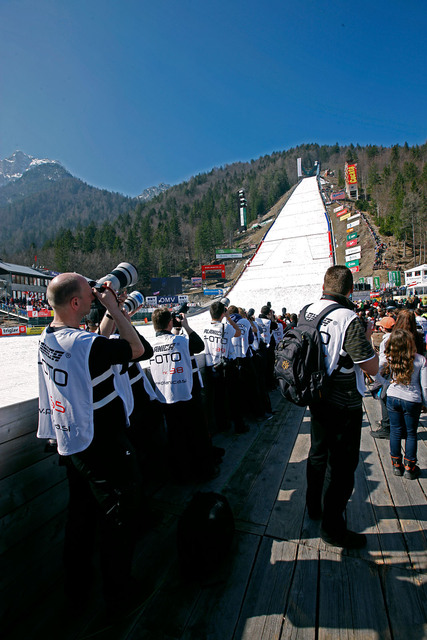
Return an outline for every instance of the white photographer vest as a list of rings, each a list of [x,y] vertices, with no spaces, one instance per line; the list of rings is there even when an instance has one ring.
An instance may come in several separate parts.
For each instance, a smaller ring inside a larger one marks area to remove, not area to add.
[[[62,455],[70,455],[84,450],[92,443],[94,422],[93,411],[104,406],[119,395],[124,400],[122,391],[115,387],[115,391],[94,403],[93,398],[93,388],[114,374],[112,367],[96,379],[91,379],[89,368],[89,354],[94,339],[108,339],[98,335],[67,327],[51,332],[43,331],[39,343],[38,358],[39,398],[39,421],[37,438],[56,438],[58,451]]]
[[[231,353],[232,339],[235,333],[235,329],[230,324],[226,324],[219,322],[213,322],[203,330],[203,337],[205,345],[206,366],[212,366],[220,363],[221,359],[226,358],[230,358]]]
[[[264,318],[256,318],[255,321],[258,327],[259,332],[258,333],[258,342],[264,342],[268,348],[270,343],[271,333],[271,320]]]
[[[162,334],[152,343],[154,353],[150,361],[150,367],[157,398],[161,403],[170,404],[177,402],[190,400],[192,396],[193,377],[192,376],[192,367],[188,339],[182,335]]]
[[[236,357],[241,358],[245,358],[249,348],[249,332],[251,328],[250,322],[246,318],[242,318],[236,322],[241,332],[240,337],[235,338],[234,336],[232,339],[232,343],[234,347],[236,353]]]

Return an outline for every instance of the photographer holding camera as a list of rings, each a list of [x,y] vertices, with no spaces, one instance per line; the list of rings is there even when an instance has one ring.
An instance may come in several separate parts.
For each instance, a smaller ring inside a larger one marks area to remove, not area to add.
[[[75,607],[84,603],[92,581],[92,559],[98,526],[104,599],[110,616],[121,615],[135,596],[131,575],[131,566],[141,500],[141,481],[134,450],[126,435],[127,418],[124,399],[116,386],[113,365],[127,363],[144,355],[144,348],[136,331],[123,315],[109,281],[105,281],[103,287],[92,287],[84,277],[75,273],[64,273],[57,276],[50,282],[47,292],[48,300],[54,311],[53,322],[44,330],[39,343],[39,417],[38,438],[55,438],[61,461],[66,466],[69,485],[69,508],[65,535],[64,558],[67,595]],[[88,314],[94,298],[104,306],[117,327],[121,338],[110,341],[103,336],[80,330],[81,319]]]
[[[193,383],[193,370],[191,356],[203,351],[204,343],[198,334],[191,329],[184,313],[174,314],[166,308],[158,308],[153,312],[152,319],[156,335],[153,345],[153,355],[149,362],[157,396],[162,406],[166,422],[172,469],[175,478],[180,481],[194,480],[205,481],[218,474],[209,437],[204,420],[198,415],[197,406],[192,397]],[[175,334],[183,328],[188,336]]]
[[[236,382],[236,371],[235,354],[232,339],[241,337],[241,331],[237,324],[230,315],[228,309],[222,301],[217,301],[212,303],[210,307],[211,323],[205,328],[203,333],[206,361],[205,374],[207,394],[208,416],[213,422],[212,431],[218,432],[230,430],[233,422],[235,433],[245,433],[249,429],[243,422],[241,407],[239,401],[239,394]]]

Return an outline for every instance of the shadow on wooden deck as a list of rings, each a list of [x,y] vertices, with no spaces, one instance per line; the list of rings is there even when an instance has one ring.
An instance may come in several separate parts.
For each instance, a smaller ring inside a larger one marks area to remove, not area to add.
[[[40,594],[40,602],[25,603],[25,618],[11,629],[8,638],[35,638],[71,640],[93,637],[102,640],[282,640],[290,638],[332,639],[336,638],[421,640],[427,637],[427,550],[425,522],[427,518],[427,418],[423,413],[420,427],[418,457],[423,476],[415,482],[392,475],[387,441],[371,438],[370,427],[379,416],[377,402],[366,396],[360,458],[354,493],[347,509],[348,527],[367,533],[368,546],[360,551],[344,551],[324,544],[319,537],[319,523],[309,520],[305,510],[305,462],[309,446],[309,412],[291,405],[274,392],[276,414],[270,422],[252,426],[248,434],[239,436],[217,435],[214,443],[227,449],[219,477],[203,486],[162,486],[153,493],[153,505],[161,514],[161,522],[139,542],[135,560],[135,574],[143,583],[147,595],[144,604],[120,625],[105,629],[98,584],[84,616],[73,616],[73,603],[63,605],[62,584],[56,584],[48,594]],[[217,573],[204,583],[186,581],[180,574],[175,541],[177,519],[195,490],[215,490],[226,495],[234,512],[237,530],[232,551]]]

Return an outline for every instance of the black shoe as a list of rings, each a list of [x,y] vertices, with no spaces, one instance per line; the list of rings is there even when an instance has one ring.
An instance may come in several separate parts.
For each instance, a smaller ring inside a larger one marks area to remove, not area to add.
[[[402,476],[404,473],[404,468],[402,464],[398,465],[393,465],[393,472],[395,476]]]
[[[419,477],[421,472],[419,466],[415,465],[411,468],[405,465],[405,470],[403,474],[404,478],[413,480],[418,478]]]
[[[335,546],[344,548],[349,549],[356,549],[363,548],[367,542],[366,535],[357,533],[350,530],[346,530],[341,534],[336,536],[328,534],[321,529],[321,539],[328,544]]]
[[[374,431],[371,431],[371,436],[375,438],[382,439],[390,439],[390,429],[386,427],[382,426],[380,428]]]

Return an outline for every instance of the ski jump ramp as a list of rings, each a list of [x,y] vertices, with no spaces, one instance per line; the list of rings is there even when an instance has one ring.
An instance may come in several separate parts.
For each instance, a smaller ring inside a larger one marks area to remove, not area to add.
[[[227,294],[231,303],[246,309],[253,307],[257,316],[262,306],[270,302],[277,315],[281,313],[282,307],[286,307],[288,312],[298,314],[302,307],[320,297],[325,272],[333,263],[333,242],[331,225],[319,189],[317,178],[311,177],[302,179],[270,228],[259,247],[257,252],[245,268],[237,282]]]

